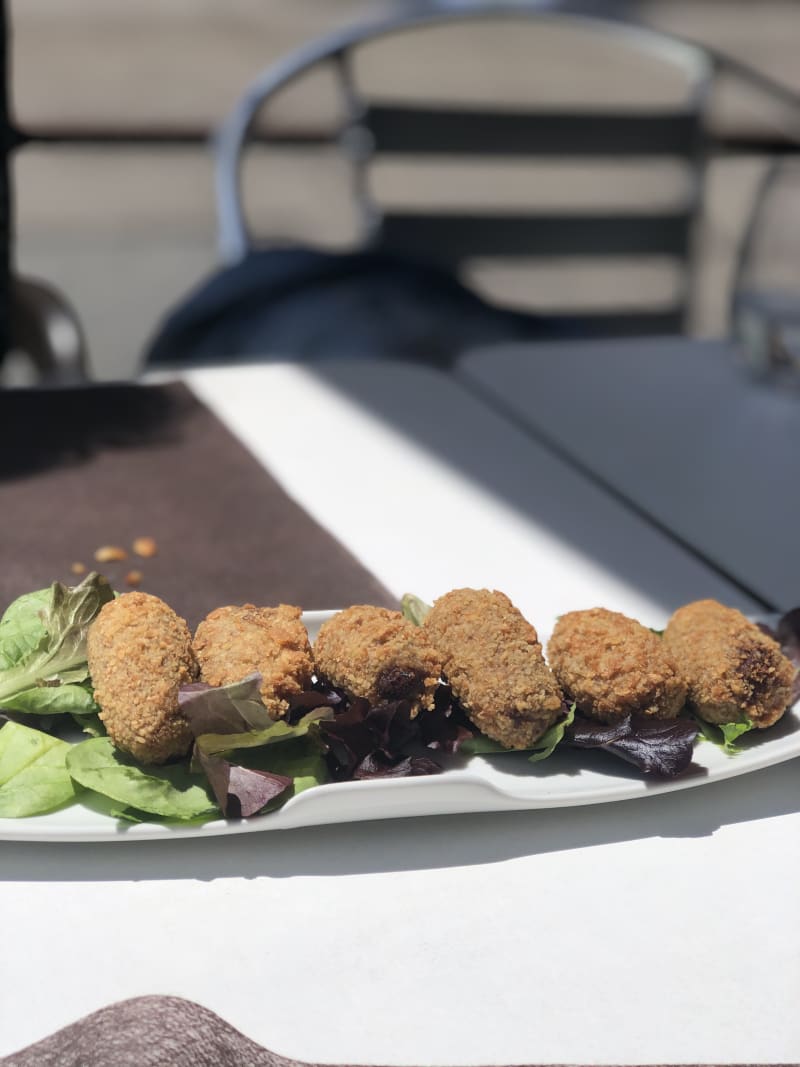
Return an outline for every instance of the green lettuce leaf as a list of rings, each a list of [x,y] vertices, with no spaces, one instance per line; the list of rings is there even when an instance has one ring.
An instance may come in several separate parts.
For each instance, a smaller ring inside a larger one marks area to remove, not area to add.
[[[48,588],[23,595],[15,600],[7,609],[0,620],[0,672],[10,669],[36,648],[45,637],[46,633],[42,615],[51,600],[52,590]]]
[[[531,750],[518,750],[510,749],[479,732],[473,736],[465,739],[458,748],[458,752],[467,755],[489,755],[525,751]]]
[[[91,690],[80,684],[67,684],[65,685],[44,685],[21,691],[13,696],[0,699],[0,709],[21,712],[36,715],[49,715],[61,713],[69,713],[75,715],[89,715],[96,714],[98,710]]]
[[[698,724],[702,737],[716,745],[729,755],[737,755],[741,750],[737,744],[738,739],[744,734],[754,729],[754,724],[748,719],[722,724],[712,724],[702,719],[696,715],[692,715],[694,721]]]
[[[741,735],[754,729],[754,724],[748,719],[744,721],[720,724],[718,728],[721,732],[723,737],[723,748],[728,752],[734,752],[739,751],[735,743]]]
[[[113,599],[113,592],[106,579],[93,572],[77,586],[71,588],[55,582],[49,592],[49,600],[41,606],[40,619],[42,627],[37,644],[7,669],[0,671],[0,702],[5,702],[19,694],[53,681],[63,685],[85,681],[89,677],[86,659],[86,641],[88,629],[105,603]],[[7,648],[15,647],[19,651],[23,644],[30,641],[35,630],[29,611],[18,606],[11,614],[11,636]],[[21,620],[28,620],[23,626]]]
[[[191,773],[186,764],[172,764],[155,767],[140,765],[131,757],[115,748],[107,737],[89,739],[71,747],[67,757],[67,769],[74,779],[86,788],[111,799],[123,806],[175,820],[186,820],[219,814],[219,809],[212,799],[203,776]]]
[[[128,807],[113,807],[108,810],[108,815],[113,818],[123,821],[135,824],[139,824],[147,822],[156,822],[160,820],[157,816]]]
[[[98,714],[86,714],[72,713],[73,720],[82,732],[92,737],[97,737],[106,736],[107,732],[104,724]]]
[[[719,729],[724,739],[723,749],[727,752],[738,751],[735,744],[741,735],[755,729],[754,724],[748,719],[742,722],[721,722]]]
[[[401,610],[404,617],[413,623],[418,626],[422,625],[425,618],[431,610],[431,606],[427,604],[418,597],[412,594],[406,593],[401,600]]]
[[[529,757],[530,762],[537,762],[549,757],[557,746],[564,738],[565,731],[574,721],[576,705],[572,703],[565,716],[547,730],[529,749],[510,749],[482,734],[478,734],[464,740],[459,747],[458,752],[470,755],[490,755],[515,752],[523,752],[532,753]]]
[[[574,702],[569,708],[566,716],[552,726],[538,739],[533,748],[533,753],[529,758],[530,762],[537,762],[549,757],[557,746],[564,738],[565,731],[574,721],[576,709]]]
[[[321,720],[332,719],[334,714],[333,709],[326,707],[312,709],[293,726],[282,720],[278,720],[263,729],[223,734],[207,733],[196,736],[196,745],[206,755],[211,756],[237,749],[249,749],[272,745],[303,737]]]
[[[28,727],[8,720],[0,729],[0,817],[13,818],[35,815],[51,811],[74,800],[79,789],[66,769],[66,757],[71,748],[68,743]]]
[[[111,806],[103,811],[108,817],[134,824],[151,823],[162,823],[167,824],[171,821],[168,817],[164,817],[131,807]],[[184,826],[194,823],[200,825],[210,819],[207,813],[192,819],[186,819],[180,820]]]

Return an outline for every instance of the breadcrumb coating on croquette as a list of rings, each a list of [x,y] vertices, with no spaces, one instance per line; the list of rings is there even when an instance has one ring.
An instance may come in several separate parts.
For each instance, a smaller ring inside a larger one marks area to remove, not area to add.
[[[779,720],[791,702],[791,690],[796,671],[792,663],[783,655],[778,644],[738,611],[713,600],[700,600],[681,607],[672,616],[665,630],[663,640],[672,653],[679,671],[686,682],[689,702],[700,717],[710,722],[719,724],[749,719],[756,728],[766,728]]]
[[[410,700],[413,714],[433,706],[433,699],[441,674],[441,660],[428,642],[421,629],[403,617],[400,612],[368,605],[354,605],[338,613],[322,625],[314,646],[315,665],[319,677],[330,685],[341,688],[353,696],[365,698],[373,705],[385,701]]]
[[[87,647],[88,664],[96,701],[101,707],[100,716],[114,745],[147,764],[161,763],[172,757],[184,755],[192,743],[192,733],[178,706],[178,687],[196,680],[197,667],[187,623],[159,598],[142,592],[129,592],[104,605],[88,632]]]
[[[212,686],[220,686],[239,681],[250,673],[259,672],[262,676],[261,697],[271,717],[277,719],[286,715],[291,697],[310,688],[314,668],[312,654],[307,632],[301,620],[302,608],[284,604],[271,608],[246,604],[241,606],[225,606],[215,609],[197,627],[194,642],[194,649],[199,663],[202,680]]]
[[[448,593],[435,602],[422,627],[432,645],[442,657],[446,678],[474,724],[491,738],[510,748],[529,748],[558,719],[562,709],[562,695],[556,680],[545,662],[536,631],[503,593],[486,590],[458,589]]]
[[[548,661],[569,702],[574,702],[579,713],[606,723],[618,722],[629,714],[638,714],[663,719],[674,718],[679,714],[686,701],[686,689],[670,653],[659,636],[625,615],[602,608],[567,613],[559,618],[547,646]]]

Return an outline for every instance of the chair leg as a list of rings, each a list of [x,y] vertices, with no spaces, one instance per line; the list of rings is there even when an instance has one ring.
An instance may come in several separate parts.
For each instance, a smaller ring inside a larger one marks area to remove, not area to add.
[[[21,350],[31,359],[43,383],[64,384],[85,380],[87,376],[87,355],[84,334],[76,312],[55,288],[41,281],[27,278],[13,278],[11,288],[11,328],[13,348]]]

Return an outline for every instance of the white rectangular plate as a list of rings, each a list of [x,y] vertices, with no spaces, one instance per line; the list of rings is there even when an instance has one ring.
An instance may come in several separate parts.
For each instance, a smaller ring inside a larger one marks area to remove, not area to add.
[[[0,840],[61,841],[128,841],[248,833],[344,822],[474,812],[488,812],[586,805],[639,798],[681,790],[755,771],[800,756],[800,702],[774,727],[764,732],[755,731],[741,739],[741,752],[730,757],[715,745],[705,742],[696,745],[693,766],[674,780],[646,779],[638,770],[602,752],[558,751],[546,761],[532,765],[523,754],[504,754],[493,757],[450,758],[446,772],[437,776],[333,783],[308,790],[291,799],[279,811],[238,821],[215,820],[199,825],[130,824],[121,822],[79,803],[51,814],[21,819],[0,819]],[[303,616],[312,641],[322,622],[334,612],[308,612]]]

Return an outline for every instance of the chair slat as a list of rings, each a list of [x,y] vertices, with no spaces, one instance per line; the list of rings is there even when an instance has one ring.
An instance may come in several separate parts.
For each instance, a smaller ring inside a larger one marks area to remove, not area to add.
[[[371,132],[376,152],[390,154],[433,155],[600,157],[605,156],[664,156],[691,157],[696,151],[701,128],[697,114],[687,112],[611,113],[472,111],[444,108],[424,108],[375,105],[367,108],[361,124]]]
[[[579,310],[570,309],[560,313],[569,322],[570,330],[577,336],[603,337],[673,335],[685,332],[687,324],[687,308],[681,304],[672,307],[653,310],[638,310],[634,311],[612,310],[607,313],[583,313]]]
[[[474,256],[544,257],[664,255],[681,258],[688,254],[691,217],[687,211],[648,214],[558,215],[474,215],[458,214],[436,215],[394,213],[384,216],[376,242],[382,248],[412,256],[435,259],[449,265]]]

